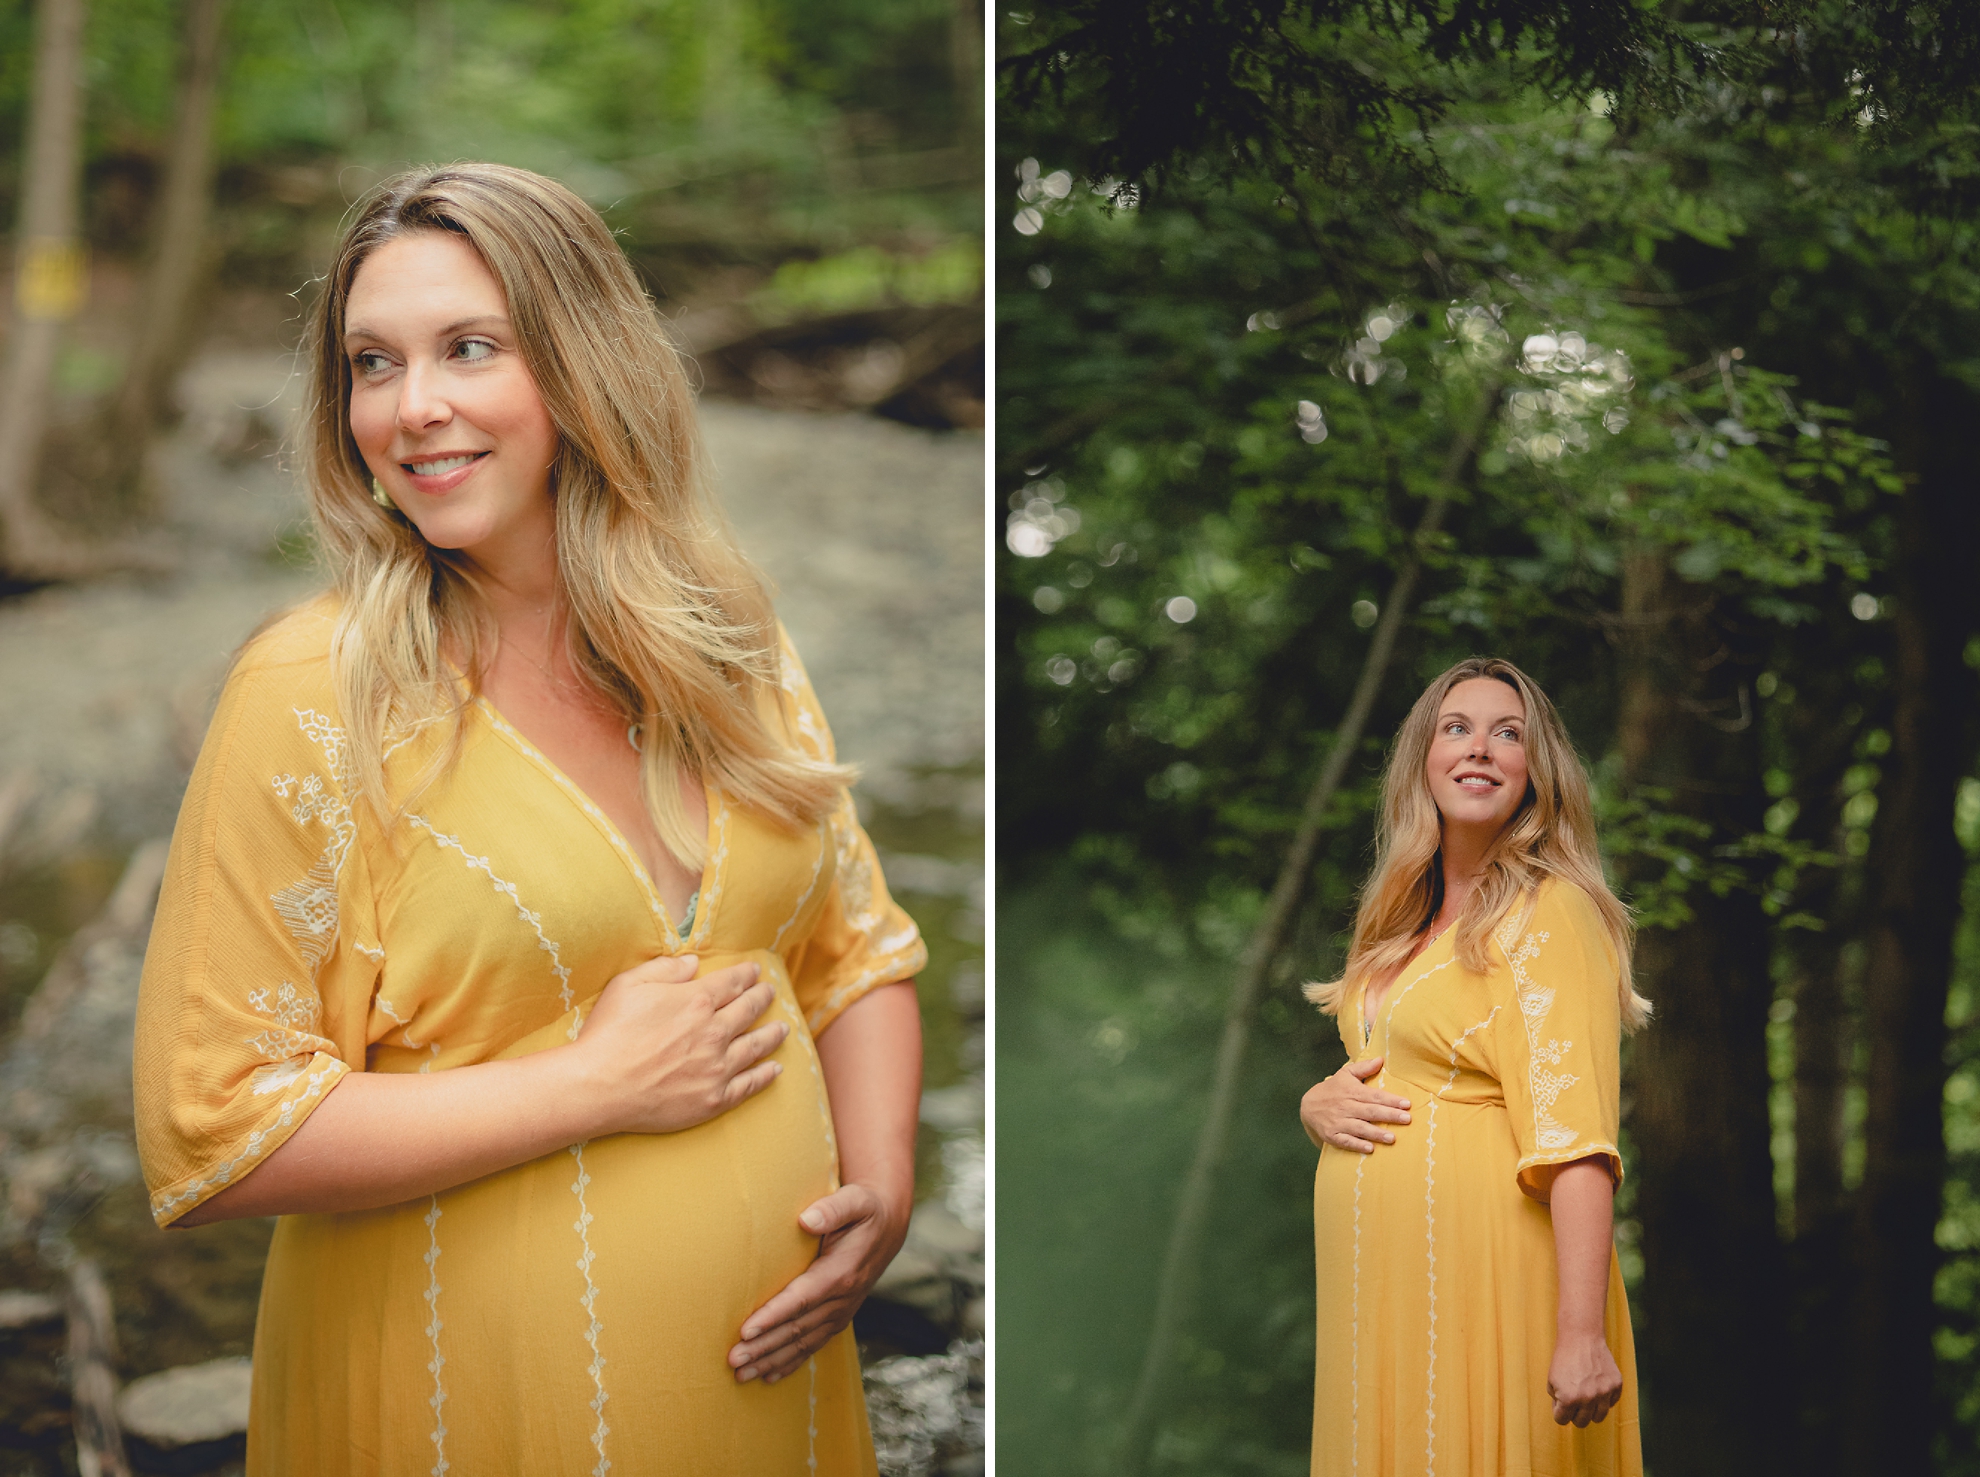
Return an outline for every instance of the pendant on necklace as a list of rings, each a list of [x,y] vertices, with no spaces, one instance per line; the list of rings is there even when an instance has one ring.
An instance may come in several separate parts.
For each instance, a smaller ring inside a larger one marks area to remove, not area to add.
[[[1369,1045],[1372,1035],[1372,1024],[1364,1017],[1361,1022],[1364,1048]]]

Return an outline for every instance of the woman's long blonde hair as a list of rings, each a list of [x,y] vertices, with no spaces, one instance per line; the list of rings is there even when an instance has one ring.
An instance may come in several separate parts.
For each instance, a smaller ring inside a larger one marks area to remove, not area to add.
[[[522,356],[560,436],[551,481],[570,654],[580,674],[641,731],[643,795],[661,841],[686,868],[702,866],[707,839],[690,824],[680,788],[683,774],[707,779],[731,798],[788,827],[814,823],[833,806],[852,771],[807,757],[765,726],[758,703],[780,680],[779,634],[763,579],[743,554],[705,483],[690,384],[650,300],[599,214],[562,185],[525,170],[482,162],[412,170],[382,184],[351,215],[311,320],[309,405],[302,452],[316,529],[340,602],[332,648],[333,670],[360,792],[382,818],[396,809],[386,795],[383,761],[395,734],[452,718],[453,744],[427,771],[422,786],[458,755],[464,706],[450,657],[460,657],[470,692],[478,691],[495,639],[469,570],[458,554],[429,545],[404,515],[372,501],[370,473],[349,428],[352,369],[344,343],[348,295],[363,261],[383,243],[415,233],[450,233],[471,245],[503,288]]]
[[[1496,679],[1514,690],[1524,703],[1528,790],[1488,853],[1483,875],[1454,926],[1454,949],[1459,962],[1476,973],[1488,971],[1490,932],[1549,877],[1578,887],[1595,906],[1618,960],[1623,1028],[1633,1032],[1648,1022],[1652,1006],[1631,986],[1632,923],[1627,909],[1612,893],[1603,874],[1586,775],[1556,710],[1538,686],[1510,661],[1477,657],[1458,662],[1430,683],[1397,731],[1384,776],[1373,872],[1362,890],[1350,950],[1340,979],[1305,986],[1307,997],[1329,1014],[1338,1013],[1352,980],[1380,977],[1405,961],[1442,904],[1441,817],[1427,783],[1426,765],[1444,700],[1456,685],[1477,678]]]

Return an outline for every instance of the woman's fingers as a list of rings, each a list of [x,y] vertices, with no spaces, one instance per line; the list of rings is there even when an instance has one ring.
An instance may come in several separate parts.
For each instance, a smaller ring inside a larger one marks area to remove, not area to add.
[[[730,1043],[727,1053],[727,1062],[732,1072],[740,1073],[776,1049],[789,1036],[789,1026],[781,1021],[775,1021],[738,1036]]]
[[[753,1026],[769,1008],[775,998],[774,988],[769,982],[757,980],[715,1011],[713,1018],[716,1027],[729,1039],[739,1037]]]
[[[781,1075],[782,1065],[771,1060],[734,1075],[723,1088],[721,1106],[724,1112],[767,1088]]]
[[[1361,1152],[1371,1152],[1378,1144],[1392,1144],[1395,1136],[1385,1130],[1380,1130],[1365,1122],[1352,1121],[1343,1125],[1330,1137],[1341,1147],[1348,1148]]]
[[[1361,1115],[1362,1119],[1371,1123],[1380,1122],[1384,1123],[1409,1124],[1412,1120],[1406,1101],[1382,1095],[1362,1095],[1348,1100],[1344,1107]]]
[[[744,1001],[759,984],[761,971],[754,961],[745,962],[713,971],[700,982],[718,1015],[735,1007],[739,1001]],[[755,1018],[751,1016],[744,1019],[744,1025]]]
[[[809,1267],[745,1321],[739,1342],[730,1350],[728,1360],[738,1382],[762,1379],[770,1384],[801,1366],[802,1362],[845,1327],[899,1244],[898,1234],[887,1240],[882,1203],[869,1187],[853,1182],[808,1206],[798,1217],[801,1228],[822,1238],[819,1256]]]
[[[1385,1064],[1385,1057],[1377,1056],[1346,1063],[1338,1075],[1348,1079],[1341,1084],[1343,1090],[1352,1100],[1406,1110],[1410,1106],[1407,1099],[1368,1085],[1380,1073]],[[1409,1121],[1405,1118],[1391,1121]]]

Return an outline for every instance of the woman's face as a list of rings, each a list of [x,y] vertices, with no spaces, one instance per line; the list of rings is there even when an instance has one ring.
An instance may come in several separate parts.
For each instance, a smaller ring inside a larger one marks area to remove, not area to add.
[[[502,289],[477,252],[460,237],[438,231],[399,236],[376,249],[361,263],[347,298],[345,348],[352,366],[350,429],[370,471],[429,543],[499,564],[508,550],[539,553],[555,532],[548,477],[558,446],[557,432],[520,352]]]
[[[1443,699],[1425,767],[1430,791],[1447,826],[1456,824],[1494,835],[1515,814],[1528,789],[1528,767],[1525,747],[1526,717],[1523,702],[1517,690],[1493,678],[1472,678],[1455,685]]]

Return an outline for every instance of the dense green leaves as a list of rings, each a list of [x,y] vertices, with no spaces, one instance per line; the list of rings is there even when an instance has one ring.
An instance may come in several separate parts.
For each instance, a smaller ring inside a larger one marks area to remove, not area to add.
[[[1798,982],[1813,968],[1839,978],[1845,1038],[1859,1031],[1866,860],[1892,766],[1898,516],[1930,437],[1970,438],[1967,424],[1918,421],[1931,383],[1972,384],[1980,258],[1966,217],[1939,208],[1962,185],[1971,97],[1942,70],[1864,41],[1897,7],[1799,6],[1794,30],[1684,33],[1714,50],[1682,74],[1676,113],[1535,85],[1537,57],[1437,47],[1418,17],[1353,9],[1297,43],[1370,68],[1389,100],[1305,155],[1276,132],[1356,110],[1325,66],[1285,65],[1290,10],[1206,8],[1153,39],[1158,54],[1230,25],[1252,40],[1190,61],[1178,118],[1157,126],[1134,110],[1174,80],[1157,65],[1126,81],[1141,11],[1096,5],[1013,19],[1000,239],[1000,864],[1005,888],[1031,905],[1000,956],[1023,985],[1004,1016],[1015,1156],[1052,1131],[1044,1041],[1066,1020],[1109,1021],[1135,1043],[1107,1079],[1129,1096],[1165,1082],[1183,1122],[1208,1068],[1207,1030],[1353,684],[1410,534],[1433,495],[1451,500],[1362,751],[1337,795],[1257,1072],[1289,1094],[1257,1111],[1222,1180],[1226,1212],[1247,1225],[1245,1268],[1213,1252],[1204,1273],[1219,1289],[1196,1332],[1203,1380],[1181,1379],[1170,1430],[1279,1431],[1277,1455],[1176,1447],[1173,1471],[1297,1470],[1300,1427],[1281,1424],[1300,1383],[1275,1342],[1245,1343],[1310,1267],[1310,1224],[1276,1154],[1298,1157],[1291,1084],[1331,1066],[1330,1027],[1306,1014],[1291,986],[1334,970],[1367,853],[1380,751],[1422,682],[1456,658],[1485,651],[1518,660],[1556,697],[1594,775],[1607,849],[1646,929],[1682,926],[1714,897],[1742,896],[1769,937],[1780,993],[1767,1039],[1782,1225],[1794,1226],[1793,1022]],[[1716,799],[1625,780],[1624,741],[1663,744],[1667,718],[1623,734],[1619,706],[1647,568],[1668,618],[1693,623],[1702,684],[1664,702],[1742,741],[1754,755],[1753,793]],[[1970,909],[1955,968],[1939,1347],[1948,1419],[1970,1423],[1980,1340],[1975,971]],[[1107,1193],[1166,1208],[1186,1155],[1150,1163],[1144,1143],[1091,1194],[1064,1178],[1062,1215],[1094,1214]],[[1106,1313],[1132,1342],[1153,1301],[1154,1253],[1136,1240],[1108,1270]],[[1068,960],[1134,938],[1174,961],[1144,997]],[[1078,1279],[1085,1253],[1041,1259],[1021,1222],[1006,1222],[1006,1273]],[[1040,1471],[1085,1470],[1053,1455],[1068,1413],[1027,1424],[1010,1454]],[[1088,1424],[1124,1399],[1131,1374],[1098,1357],[1078,1375]],[[1844,1179],[1861,1175],[1865,1046],[1849,1066]],[[1002,1325],[1009,1367],[1043,1389],[1059,1351],[1027,1366],[1028,1313]],[[1095,1106],[1077,1132],[1091,1151],[1132,1128]],[[1850,80],[1857,56],[1909,81]]]

